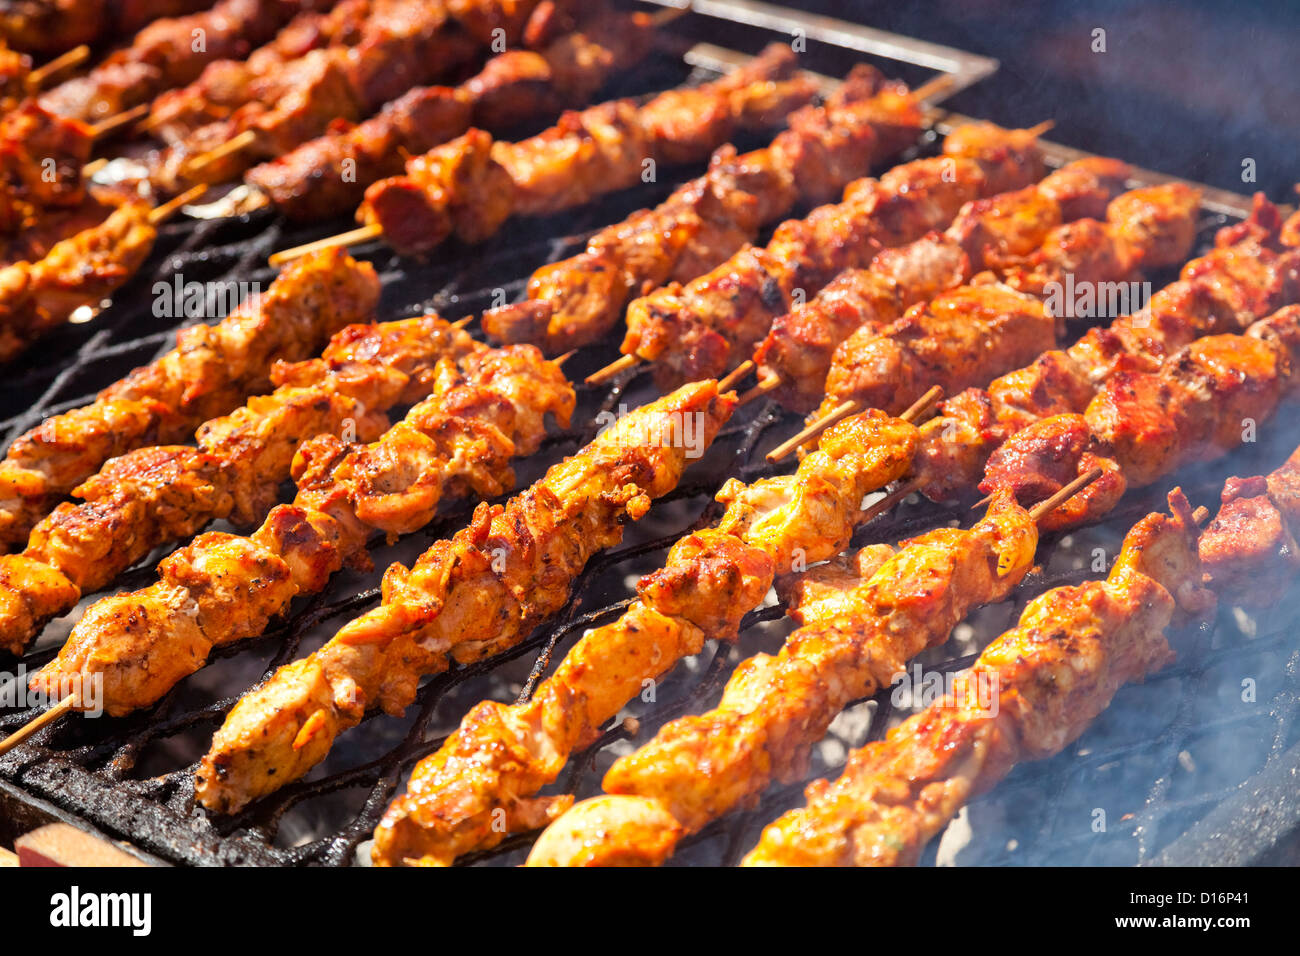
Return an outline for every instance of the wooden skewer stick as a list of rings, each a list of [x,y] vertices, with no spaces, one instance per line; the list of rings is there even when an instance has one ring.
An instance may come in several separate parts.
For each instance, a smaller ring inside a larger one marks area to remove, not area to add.
[[[466,316],[450,324],[450,327],[454,329],[464,329],[473,321],[473,317],[472,315]]]
[[[625,371],[636,366],[641,360],[634,354],[625,354],[618,359],[588,376],[585,380],[586,384],[593,385],[603,384]]]
[[[909,422],[914,422],[942,399],[943,395],[943,388],[936,384],[929,389],[898,417]]]
[[[755,366],[753,360],[747,360],[718,382],[718,391],[721,393],[732,389],[736,383],[743,379]]]
[[[846,400],[829,413],[803,429],[793,437],[775,448],[766,455],[767,462],[775,463],[785,458],[810,439],[859,410],[859,404],[854,400]]]
[[[1197,508],[1193,513],[1192,517],[1197,526],[1200,527],[1206,523],[1210,516],[1210,511],[1206,506],[1202,505]]]
[[[200,184],[180,194],[152,210],[149,215],[150,222],[155,225],[162,223],[185,205],[200,197],[208,189],[206,185]]]
[[[830,412],[813,422],[791,438],[768,453],[766,459],[773,464],[788,456],[818,434],[849,416],[863,410],[856,400],[846,400]],[[919,399],[914,408],[921,406],[914,415],[910,415],[911,409],[899,416],[910,421],[930,407],[943,394],[939,386],[935,386]]]
[[[1055,120],[1048,119],[1026,130],[1036,138],[1041,136],[1055,127]]]
[[[240,152],[255,142],[257,135],[254,130],[247,129],[211,150],[200,154],[190,159],[183,168],[182,173],[187,176],[200,171],[223,157]]]
[[[275,253],[269,257],[269,264],[275,268],[288,262],[314,252],[340,247],[346,247],[360,244],[368,240],[382,237],[383,231],[382,226],[376,223],[359,227],[353,230]]]
[[[76,702],[74,694],[69,694],[48,710],[43,713],[0,742],[0,756],[22,742],[45,726],[57,720],[65,714],[72,710]]]
[[[552,360],[552,364],[559,368],[573,356],[576,354],[577,350],[575,349],[564,353]]]
[[[913,478],[863,511],[860,523],[864,524],[880,514],[891,509],[909,495],[920,488],[921,480]],[[913,422],[941,399],[943,392],[941,387],[936,385],[931,388],[898,417],[909,422]]]
[[[779,387],[782,383],[782,379],[778,376],[769,376],[741,395],[739,401],[739,405],[744,405],[757,398]]]
[[[1033,507],[1030,512],[1031,518],[1036,522],[1044,517],[1102,475],[1103,469],[1099,467],[1094,467],[1086,473],[1078,476],[1051,496]]]
[[[73,69],[85,62],[90,57],[91,53],[89,46],[82,44],[66,52],[29,73],[26,82],[29,92],[34,93],[40,90],[51,77],[66,70]]]
[[[861,512],[860,524],[864,524],[872,520],[879,515],[890,510],[908,496],[920,488],[922,482],[918,479],[914,478],[901,485],[894,491]]]
[[[143,104],[108,118],[90,127],[92,138],[98,140],[144,116],[149,110],[148,104]]]
[[[585,380],[586,384],[593,385],[603,384],[628,369],[635,367],[641,361],[635,354],[627,354],[617,360],[589,375]]]
[[[109,161],[106,157],[100,157],[85,164],[82,168],[83,176],[88,177],[93,177],[97,172],[105,167]]]

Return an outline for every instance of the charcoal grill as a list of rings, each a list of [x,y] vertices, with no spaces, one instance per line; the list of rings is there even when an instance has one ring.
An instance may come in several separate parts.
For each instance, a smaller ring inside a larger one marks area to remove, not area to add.
[[[375,574],[340,573],[325,593],[295,604],[291,617],[259,639],[217,651],[211,663],[147,711],[120,719],[65,719],[0,760],[0,818],[16,829],[57,818],[131,843],[157,861],[185,865],[350,865],[367,860],[363,844],[416,761],[436,749],[469,708],[484,697],[523,700],[585,629],[611,620],[623,611],[637,576],[660,565],[673,540],[721,513],[711,496],[727,476],[749,481],[774,472],[762,455],[800,426],[770,402],[740,411],[706,454],[618,547],[592,560],[564,611],[504,656],[431,678],[403,719],[373,715],[343,738],[315,772],[231,818],[211,817],[193,807],[192,768],[235,698],[276,667],[319,646],[343,621],[376,603],[379,571],[463,527],[474,503],[449,505],[428,528],[392,546],[375,546]],[[1214,622],[1174,634],[1179,661],[1141,686],[1125,687],[1089,732],[1057,758],[1020,767],[994,792],[973,802],[923,858],[923,863],[990,864],[1205,862],[1283,862],[1296,853],[1297,803],[1276,796],[1300,761],[1300,639],[1289,625],[1297,610],[1300,593],[1253,619],[1224,606]],[[178,222],[165,226],[151,262],[94,321],[61,329],[29,354],[0,384],[0,432],[6,442],[42,418],[85,402],[95,390],[170,347],[176,322],[152,316],[152,287],[179,272],[189,281],[272,281],[268,253],[339,231],[340,222],[293,230],[266,210],[235,218]],[[957,91],[996,69],[995,61],[877,31],[744,0],[696,0],[693,13],[672,26],[673,43],[610,92],[634,94],[716,75],[775,37],[803,30],[806,66],[833,77],[865,57],[913,84],[947,71]],[[689,171],[678,172],[567,216],[514,224],[508,234],[471,249],[448,246],[430,263],[407,262],[372,244],[357,253],[375,264],[385,284],[379,317],[390,320],[431,307],[450,317],[481,312],[499,292],[518,298],[529,270],[575,253],[594,229],[664,197]],[[664,679],[652,704],[637,700],[547,791],[592,796],[609,764],[675,716],[712,707],[736,662],[758,651],[776,652],[791,626],[774,603],[749,614],[736,645],[712,645]],[[1164,486],[1134,495],[1103,525],[1042,541],[1042,570],[1029,576],[1010,602],[978,612],[919,662],[930,671],[956,672],[1014,620],[1026,600],[1050,587],[1088,578],[1094,547],[1115,554],[1123,534],[1139,515],[1163,505]],[[720,820],[681,845],[673,864],[732,864],[753,845],[762,826],[801,800],[802,784],[771,791],[756,808]],[[520,488],[594,436],[597,413],[654,397],[644,373],[602,388],[580,388],[575,429],[551,434],[540,453],[518,468]],[[1193,502],[1213,505],[1225,476],[1268,472],[1300,441],[1300,424],[1283,416],[1228,461],[1178,475]],[[846,709],[815,753],[810,778],[837,774],[847,750],[879,736],[904,716],[885,692]],[[969,523],[972,514],[914,500],[860,530],[855,543],[894,541],[944,523]],[[1236,194],[1208,190],[1196,254],[1207,248],[1216,229],[1247,214],[1249,202]],[[86,602],[52,626],[21,663],[34,670],[53,656]],[[521,863],[533,838],[526,834],[461,862],[481,865]],[[566,367],[576,382],[614,356],[608,342],[582,350]],[[1276,797],[1285,805],[1270,828],[1243,832],[1240,825]],[[158,553],[124,576],[120,586],[134,589],[153,580]],[[9,733],[35,716],[29,710],[0,711],[0,732]],[[935,152],[938,136],[930,131],[900,160]],[[1049,160],[1058,165],[1080,154],[1048,143]],[[1134,185],[1168,178],[1139,170]],[[966,118],[941,116],[937,133]],[[728,46],[713,43],[724,27]],[[1150,277],[1156,288],[1173,274]]]

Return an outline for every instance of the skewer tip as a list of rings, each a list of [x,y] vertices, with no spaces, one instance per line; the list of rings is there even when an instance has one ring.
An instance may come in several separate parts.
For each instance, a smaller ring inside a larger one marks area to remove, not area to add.
[[[150,110],[149,104],[141,104],[91,126],[90,130],[93,140],[97,140],[145,116]]]
[[[204,184],[200,184],[189,189],[152,210],[149,214],[150,223],[154,225],[161,224],[186,205],[201,197],[209,188]]]
[[[585,382],[589,385],[598,385],[606,382],[623,372],[634,367],[640,363],[639,357],[634,354],[627,354],[586,377]]]
[[[881,514],[890,510],[921,487],[921,481],[914,478],[909,480],[881,499],[859,513],[859,525],[865,524]]]
[[[347,232],[274,253],[268,259],[269,265],[276,267],[311,253],[341,247],[347,247],[360,244],[369,240],[382,237],[383,229],[379,223],[372,223]]]
[[[781,386],[784,380],[779,376],[773,375],[761,381],[741,395],[739,399],[739,405],[744,405],[757,398]]]
[[[88,45],[82,44],[64,53],[29,73],[26,81],[28,91],[34,94],[42,88],[47,80],[57,74],[77,67],[90,58],[91,50]]]
[[[794,436],[775,448],[766,455],[766,460],[771,463],[775,463],[787,457],[810,439],[859,410],[858,402],[849,400],[842,403],[826,415],[807,426]]]
[[[211,150],[191,158],[184,166],[182,170],[182,175],[191,175],[204,169],[218,160],[232,154],[240,152],[256,140],[257,132],[251,129],[247,129]]]
[[[1034,521],[1040,520],[1100,477],[1104,470],[1099,467],[1094,467],[1087,472],[1078,476],[1048,498],[1033,507],[1029,512]]]
[[[0,742],[0,755],[5,753],[34,734],[43,727],[57,720],[65,714],[73,709],[75,702],[75,694],[69,694],[52,707]]]
[[[755,367],[755,363],[751,360],[747,360],[719,381],[718,386],[719,393],[729,391],[734,387],[736,383],[744,379]]]

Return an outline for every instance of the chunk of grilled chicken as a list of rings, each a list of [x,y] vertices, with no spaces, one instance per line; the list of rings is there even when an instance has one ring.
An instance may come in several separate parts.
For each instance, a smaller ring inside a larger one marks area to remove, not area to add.
[[[430,521],[442,497],[500,495],[514,483],[509,459],[535,452],[545,434],[545,415],[551,413],[566,426],[576,398],[560,370],[527,345],[494,350],[483,347],[466,354],[458,364],[449,357],[439,360],[432,392],[373,444],[346,443],[331,435],[318,436],[299,447],[293,466],[299,489],[294,503],[273,508],[260,528],[248,537],[209,531],[159,564],[159,583],[133,593],[107,597],[89,608],[56,658],[31,679],[32,689],[56,690],[75,675],[103,680],[99,705],[115,717],[155,702],[175,684],[204,665],[212,648],[259,635],[270,620],[286,612],[292,599],[322,590],[332,573],[345,565],[368,566],[367,539],[373,530],[410,531]]]
[[[43,258],[35,262],[19,261],[0,270],[0,363],[12,360],[48,331],[66,322],[76,309],[95,306],[120,288],[139,269],[151,251],[158,232],[150,220],[151,206],[140,198],[124,194],[112,201],[115,206],[104,221],[56,243]]]
[[[1003,275],[1046,242],[1059,225],[1082,211],[1104,216],[1107,203],[1123,189],[1130,167],[1117,161],[1091,158],[1071,163],[1032,186],[966,203],[942,234],[930,234],[905,245],[881,251],[866,269],[847,269],[807,302],[776,318],[753,355],[761,380],[775,376],[783,383],[771,395],[786,406],[801,411],[811,411],[823,396],[823,386],[832,370],[836,349],[858,329],[881,327],[900,318],[907,309],[966,282],[987,269]]]
[[[1047,351],[1030,364],[1001,376],[985,390],[969,389],[944,401],[941,414],[925,424],[914,472],[926,495],[936,500],[954,500],[970,494],[982,478],[989,456],[1011,436],[1031,424],[1053,415],[1083,413],[1103,383],[1118,369],[1155,370],[1180,349],[1204,335],[1244,331],[1249,324],[1300,298],[1300,251],[1278,245],[1281,222],[1276,209],[1260,196],[1250,222],[1221,231],[1216,249],[1184,266],[1179,280],[1154,293],[1146,307],[1090,331],[1068,349]]]
[[[178,332],[178,347],[106,388],[92,404],[54,416],[16,439],[0,465],[0,546],[7,550],[26,539],[32,527],[63,497],[97,470],[105,461],[146,445],[184,441],[201,422],[229,412],[249,395],[271,388],[270,370],[275,361],[297,362],[318,351],[333,333],[370,315],[379,299],[379,281],[372,267],[336,250],[308,255],[287,266],[266,291],[242,303],[215,325],[198,324]]]
[[[1300,547],[1295,539],[1300,527],[1300,450],[1296,450],[1284,464],[1266,476],[1228,479],[1223,489],[1220,510],[1200,537],[1199,552],[1207,583],[1225,603],[1252,608],[1266,607],[1274,603],[1285,593],[1300,567]]]
[[[805,621],[776,656],[760,654],[743,662],[729,680],[719,705],[705,715],[682,717],[664,726],[653,740],[615,762],[602,781],[607,793],[632,799],[605,801],[602,818],[621,819],[614,829],[645,840],[640,846],[613,846],[607,835],[585,830],[587,809],[580,803],[541,836],[530,855],[528,865],[571,865],[559,852],[583,846],[584,865],[603,865],[612,857],[655,866],[671,855],[677,837],[700,830],[705,824],[758,797],[771,783],[796,781],[806,773],[810,752],[837,714],[852,701],[889,685],[917,653],[946,641],[953,627],[978,605],[1003,600],[1033,566],[1038,534],[1033,518],[1007,494],[994,500],[985,518],[968,530],[942,528],[906,542],[884,560],[879,547],[836,567],[836,577],[820,579],[822,588],[835,587],[840,594],[828,603],[825,594],[802,608]],[[655,833],[654,818],[664,812],[678,824],[665,833]],[[868,575],[851,583],[842,577],[855,564]]]
[[[261,521],[276,502],[279,484],[288,477],[295,452],[302,442],[319,434],[353,430],[361,440],[373,440],[387,428],[386,409],[424,396],[432,383],[431,370],[442,356],[458,357],[479,347],[462,329],[451,328],[436,317],[424,317],[342,331],[320,361],[307,362],[307,368],[280,370],[286,380],[270,395],[254,397],[232,414],[205,422],[197,432],[197,446],[155,446],[138,449],[111,461],[72,492],[83,500],[76,504],[65,502],[34,527],[23,555],[59,570],[80,593],[100,589],[158,545],[196,533],[212,520],[227,519],[245,527]],[[0,645],[21,650],[37,633],[0,617]],[[12,572],[8,575],[19,599],[33,606],[49,603],[37,593],[45,584],[43,575],[25,587]]]
[[[958,287],[910,308],[899,320],[879,327],[863,326],[838,347],[825,387],[825,398],[814,418],[827,414],[847,399],[892,412],[900,412],[931,387],[938,385],[949,395],[990,381],[997,375],[1020,366],[1055,344],[1057,321],[1038,300],[998,283]]]
[[[716,496],[728,506],[717,526],[688,534],[674,545],[663,568],[640,579],[637,601],[616,621],[585,634],[528,702],[511,706],[488,700],[476,706],[442,748],[415,767],[407,794],[393,802],[376,832],[373,857],[379,865],[446,865],[465,852],[493,847],[511,832],[539,827],[568,806],[568,798],[536,798],[537,791],[556,777],[573,751],[596,740],[600,727],[645,686],[644,681],[662,676],[684,657],[698,653],[706,639],[732,640],[744,615],[763,600],[777,572],[799,561],[821,561],[842,551],[861,519],[863,495],[892,481],[911,456],[916,430],[913,424],[872,411],[846,420],[823,434],[819,450],[805,458],[795,474],[760,480],[747,486],[732,478]],[[508,807],[504,822],[494,812]]]
[[[510,215],[536,216],[565,210],[641,181],[647,158],[661,164],[703,158],[742,129],[767,127],[813,98],[816,86],[807,78],[795,76],[795,60],[788,47],[773,46],[747,65],[715,82],[663,92],[641,107],[628,100],[611,101],[562,116],[558,123],[539,135],[517,142],[495,141],[478,128],[407,162],[406,174],[371,184],[357,213],[357,221],[382,227],[386,240],[401,253],[426,253],[454,234],[471,243],[495,233]]]
[[[1199,587],[1200,570],[1196,555],[1196,526],[1185,498],[1177,490],[1169,496],[1172,515],[1150,514],[1131,529],[1107,580],[1053,589],[1028,604],[1017,625],[986,648],[971,670],[960,676],[954,693],[891,731],[887,739],[854,751],[838,780],[813,782],[807,789],[807,803],[769,825],[743,865],[831,866],[910,864],[972,796],[995,785],[1015,764],[1056,754],[1083,732],[1125,682],[1140,680],[1173,659],[1165,632],[1178,610],[1197,615],[1212,606],[1213,597]]]
[[[538,52],[514,48],[491,58],[478,74],[456,87],[418,87],[387,103],[379,113],[357,125],[335,122],[325,134],[248,171],[244,180],[265,192],[280,211],[297,220],[315,220],[341,214],[359,205],[368,186],[379,179],[401,174],[407,156],[422,154],[476,126],[497,134],[533,118],[584,104],[615,70],[630,68],[643,59],[650,49],[654,28],[650,17],[639,13],[606,15],[601,11],[592,22],[582,21],[579,32],[566,33]]]
[[[0,119],[0,232],[15,233],[38,229],[51,212],[78,206],[87,197],[82,168],[90,157],[94,134],[86,123],[54,115],[29,99],[6,111]]]
[[[30,90],[30,76],[33,66],[32,57],[18,50],[11,48],[0,39],[0,111],[7,113],[17,108],[28,98]],[[0,19],[0,34],[3,34],[3,21]]]
[[[788,129],[779,134],[768,147],[739,156],[730,147],[715,153],[707,174],[677,189],[665,202],[598,232],[580,255],[543,267],[532,275],[524,302],[497,307],[484,314],[485,329],[497,340],[532,342],[553,353],[593,342],[614,327],[630,297],[670,282],[685,282],[712,268],[757,236],[759,227],[787,213],[797,201],[826,202],[881,160],[914,141],[921,127],[920,111],[901,84],[885,85],[878,71],[862,65],[854,70],[823,107],[804,107],[790,116]]]
[[[1128,487],[1145,487],[1185,466],[1214,459],[1239,446],[1256,427],[1270,420],[1282,402],[1300,393],[1300,306],[1289,306],[1250,326],[1246,333],[1207,336],[1194,341],[1153,372],[1119,371],[1108,377],[1082,415],[1066,414],[1045,418],[1013,434],[989,459],[981,491],[1008,490],[1022,497],[1036,495],[1093,468],[1102,467],[1106,474],[1045,520],[1045,527],[1062,529],[1094,521],[1109,512]]]
[[[684,416],[690,416],[706,446],[735,408],[735,394],[719,395],[714,381],[693,384],[632,412],[575,455],[552,467],[543,477],[504,506],[479,505],[469,527],[429,548],[410,569],[396,563],[384,575],[382,605],[347,624],[320,650],[277,671],[268,682],[240,699],[217,733],[196,774],[196,797],[209,810],[229,813],[299,777],[324,758],[338,734],[357,724],[370,706],[398,715],[413,701],[420,678],[444,670],[452,660],[467,663],[510,648],[566,601],[575,577],[593,554],[620,541],[625,523],[642,518],[654,499],[674,488],[693,453],[680,439]]]
[[[783,223],[765,248],[745,247],[710,272],[687,283],[671,283],[633,301],[627,310],[627,331],[620,350],[654,364],[660,385],[724,372],[738,364],[766,336],[775,317],[791,310],[795,302],[813,296],[844,269],[867,266],[880,250],[917,240],[933,229],[945,227],[967,201],[1025,186],[1041,177],[1043,165],[1034,139],[1025,132],[975,124],[957,129],[945,140],[943,157],[913,161],[891,169],[878,180],[859,180],[848,185],[841,203],[816,208],[807,218]]]

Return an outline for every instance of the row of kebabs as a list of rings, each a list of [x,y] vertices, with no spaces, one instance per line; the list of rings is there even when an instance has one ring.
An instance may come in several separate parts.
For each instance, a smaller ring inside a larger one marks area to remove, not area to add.
[[[619,66],[633,65],[649,53],[657,21],[653,17],[543,0],[519,3],[484,0],[432,4],[419,0],[344,0],[340,3],[224,0],[208,11],[156,22],[93,69],[34,99],[8,101],[0,132],[0,226],[9,238],[0,310],[0,358],[11,357],[79,306],[95,306],[134,273],[153,245],[144,194],[192,199],[208,183],[236,176],[261,157],[278,161],[250,176],[296,218],[328,217],[356,204],[371,181],[402,169],[403,159],[479,127],[503,131],[587,101]],[[798,79],[759,92],[757,82],[793,75],[792,57],[771,57],[731,81],[737,98],[751,97],[731,111],[700,94],[701,117],[678,128],[686,92],[661,98],[645,110],[644,125],[669,133],[669,152],[706,155],[736,128],[774,121],[812,96],[812,84]],[[169,146],[148,154],[143,183],[132,167],[115,173],[110,185],[88,183],[85,173],[95,141],[108,126],[121,134],[120,120],[152,100],[147,128]],[[614,129],[598,120],[615,112],[625,122],[631,103],[611,103],[552,131],[546,144],[517,143],[520,164],[532,163],[535,174]],[[81,275],[58,264],[86,257],[87,249],[98,253]],[[458,87],[418,85],[461,78]],[[229,150],[231,139],[242,136],[240,150]],[[218,157],[204,143],[225,149]]]
[[[576,484],[594,483],[591,493],[597,497],[585,497],[582,487],[574,502],[567,502],[555,490],[575,488],[573,473],[561,473],[549,486],[545,480],[508,506],[505,514],[494,517],[487,512],[467,532],[447,544],[442,555],[429,556],[409,572],[393,573],[391,589],[386,580],[386,605],[354,627],[347,639],[330,643],[330,653],[304,663],[299,677],[289,681],[291,694],[307,695],[309,705],[304,713],[300,698],[294,698],[294,708],[272,707],[271,712],[254,700],[240,713],[243,720],[251,713],[253,722],[260,727],[261,737],[268,737],[268,720],[277,740],[291,732],[288,746],[293,755],[286,764],[277,763],[285,758],[270,745],[270,753],[234,757],[233,764],[218,749],[210,762],[210,785],[215,796],[208,801],[216,805],[236,805],[256,793],[258,771],[270,766],[280,780],[280,769],[302,763],[309,767],[336,732],[359,718],[367,701],[382,700],[387,706],[396,707],[408,700],[421,673],[444,665],[449,647],[442,647],[436,633],[466,634],[464,655],[481,654],[523,637],[532,623],[562,602],[566,586],[564,569],[580,565],[592,548],[609,540],[587,527],[575,538],[576,530],[566,518],[583,513],[583,503],[609,500],[601,494],[609,492],[608,473],[619,469],[610,467],[612,460],[595,455],[595,461],[571,468],[586,477]],[[1206,307],[1205,311],[1230,312],[1237,299],[1255,296],[1252,305],[1280,300],[1293,293],[1294,277],[1278,280],[1275,268],[1271,287],[1263,275],[1267,265],[1246,276],[1235,291],[1221,292],[1225,281],[1215,270],[1220,268],[1226,275],[1250,257],[1263,258],[1269,252],[1276,259],[1284,259],[1289,255],[1280,239],[1280,223],[1270,222],[1267,208],[1262,206],[1251,227],[1224,248],[1232,254],[1209,257],[1197,267],[1196,280],[1211,275],[1224,300]],[[203,606],[192,593],[176,594],[181,580],[193,582],[196,587],[214,592],[214,613],[224,607],[228,613],[248,606],[247,593],[225,590],[233,580],[228,567],[216,576],[223,588],[211,588],[213,577],[202,563],[177,562],[177,566],[187,568],[185,577],[171,580],[163,588],[166,597],[181,601],[176,613],[202,620]],[[102,644],[81,642],[80,650],[68,653],[69,660],[81,655],[82,666],[103,666],[125,676],[124,686],[130,686],[133,674],[139,674],[141,658],[137,653],[114,658],[114,641]],[[1185,339],[1216,330],[1211,320],[1229,328],[1243,316],[1234,311],[1230,319],[1222,315],[1181,322],[1182,316],[1174,309],[1169,318],[1161,317],[1157,329],[1175,346]],[[633,517],[646,505],[645,495],[654,492],[654,476],[664,471],[664,463],[658,459],[625,464],[630,469],[643,475],[643,494],[631,494],[619,506],[628,509],[622,513]],[[515,542],[522,562],[526,557],[530,563],[507,569],[515,574],[501,573],[489,560],[484,568],[482,555],[495,552],[502,542]],[[148,616],[131,611],[128,603],[125,616],[105,612],[101,618],[122,629],[130,641],[148,630]],[[694,387],[690,396],[677,395],[661,410],[648,410],[646,414],[652,417],[665,411],[677,414],[687,408],[701,409],[700,401],[717,402],[715,395]],[[524,584],[537,561],[545,561],[557,586],[549,591]],[[385,480],[380,482],[385,503],[404,506],[409,499],[403,493],[393,497],[388,493],[396,460],[381,455]],[[492,616],[484,613],[484,602],[491,608],[506,602],[504,618],[512,622],[498,633],[491,624]],[[253,469],[240,471],[240,477],[227,488],[219,488],[214,494],[234,496],[238,487],[245,496],[256,496],[256,491],[241,487]],[[1007,160],[1007,143],[999,143],[992,158],[985,156],[984,164],[994,166]],[[456,602],[449,597],[457,584],[456,572],[475,579],[456,589]],[[375,465],[353,473],[370,483]],[[268,525],[263,527],[263,541],[275,541],[275,531]],[[409,635],[412,630],[418,631],[427,627],[431,636],[412,639]],[[1106,191],[1095,174],[1089,189]],[[997,141],[996,131],[981,130],[986,140]],[[473,622],[475,629],[462,631],[453,626]],[[171,503],[161,502],[157,513],[164,516]],[[604,446],[606,456],[627,450]],[[155,489],[178,483],[166,480],[150,486]],[[215,617],[211,632],[222,633],[216,622],[224,619]],[[526,541],[519,539],[521,526],[529,531]],[[1146,346],[1135,338],[1130,344],[1140,349]],[[578,509],[558,513],[561,505]],[[166,633],[154,632],[165,645]],[[243,626],[258,628],[255,614],[251,623]],[[1262,291],[1252,284],[1263,281],[1266,287]],[[670,469],[664,480],[670,483],[674,478]],[[222,783],[234,777],[228,791]],[[124,697],[126,708],[137,706]],[[207,640],[208,626],[199,629]],[[374,482],[362,486],[374,492]],[[609,520],[608,513],[594,520]],[[949,152],[961,155],[955,145]],[[477,568],[471,557],[479,555]],[[1148,335],[1148,344],[1159,339]],[[625,490],[627,482],[614,486]],[[201,571],[197,576],[192,572],[195,566]],[[1004,138],[1013,139],[1015,134],[1004,134]],[[475,638],[473,634],[485,632],[483,637]],[[220,437],[221,427],[212,430]],[[498,542],[493,548],[488,546],[489,541]],[[297,542],[296,534],[287,540]],[[403,468],[403,479],[410,472]],[[688,399],[694,404],[682,406]],[[89,627],[82,634],[93,633]],[[298,758],[299,751],[309,751]]]

